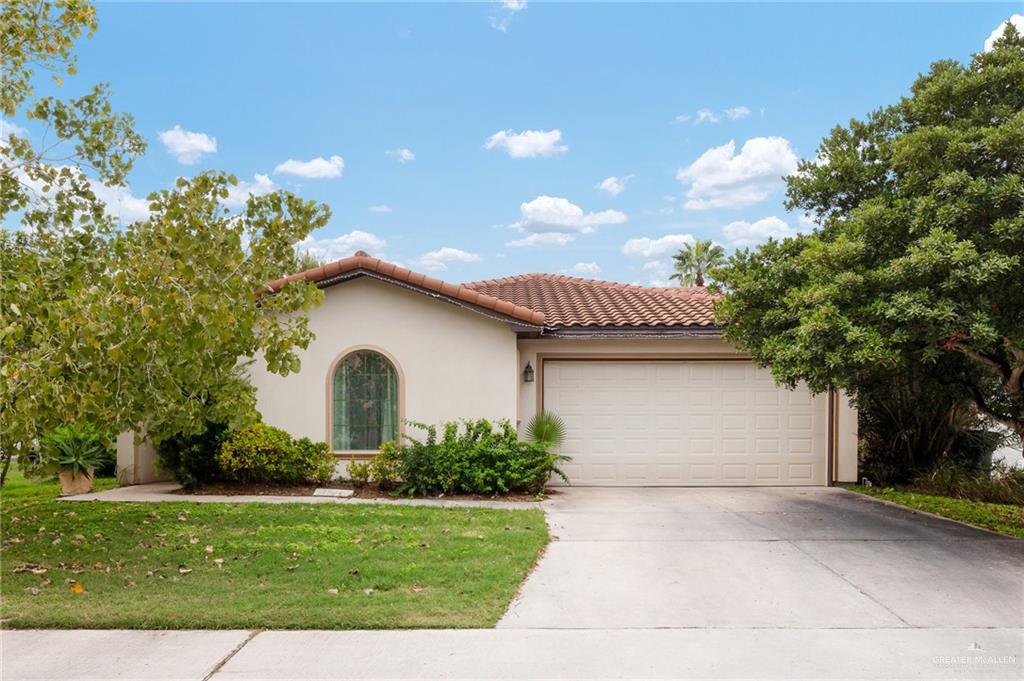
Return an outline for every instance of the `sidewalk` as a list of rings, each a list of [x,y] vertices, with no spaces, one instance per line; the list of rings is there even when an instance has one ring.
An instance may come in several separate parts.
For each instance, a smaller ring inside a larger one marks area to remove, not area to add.
[[[524,509],[541,508],[541,502],[525,501],[500,501],[465,499],[461,500],[390,498],[369,499],[348,497],[318,496],[229,495],[207,494],[176,494],[181,485],[174,482],[159,482],[113,488],[109,490],[59,498],[60,502],[72,503],[98,501],[107,502],[156,503],[174,502],[179,503],[259,503],[274,504],[295,503],[358,504],[373,504],[438,507],[443,508],[468,508]]]
[[[644,678],[785,679],[1019,679],[1024,677],[1024,633],[1019,629],[698,629],[326,631],[171,631],[1,631],[3,681],[242,681],[284,681],[314,679],[575,679]]]

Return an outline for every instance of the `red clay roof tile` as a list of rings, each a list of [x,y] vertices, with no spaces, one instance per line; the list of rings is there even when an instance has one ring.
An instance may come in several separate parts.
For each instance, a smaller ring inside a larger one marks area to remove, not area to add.
[[[693,326],[707,327],[714,326],[714,315],[712,306],[716,296],[701,287],[655,288],[586,279],[568,276],[535,273],[463,284],[470,289],[544,313],[546,326],[568,327]]]
[[[549,274],[530,274],[473,282],[460,285],[446,282],[385,262],[360,251],[352,256],[271,282],[270,287],[274,292],[289,282],[299,280],[319,282],[346,274],[364,272],[419,288],[531,324],[556,327],[714,327],[713,303],[717,296],[700,287],[655,288]]]

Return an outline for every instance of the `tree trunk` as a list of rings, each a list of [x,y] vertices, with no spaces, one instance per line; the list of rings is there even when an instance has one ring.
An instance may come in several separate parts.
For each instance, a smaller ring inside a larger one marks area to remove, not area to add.
[[[2,487],[5,482],[13,456],[7,453],[0,454],[0,460],[2,460],[2,468],[0,468],[0,487]]]

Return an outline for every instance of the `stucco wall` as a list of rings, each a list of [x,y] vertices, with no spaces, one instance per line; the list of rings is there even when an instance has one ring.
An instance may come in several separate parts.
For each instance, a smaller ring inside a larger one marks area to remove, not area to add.
[[[682,339],[664,340],[652,339],[604,340],[564,339],[524,339],[519,341],[519,374],[528,362],[538,371],[538,381],[530,383],[519,382],[519,420],[524,424],[536,413],[538,402],[539,371],[538,354],[551,358],[558,355],[631,356],[659,355],[715,357],[735,357],[741,354],[730,344],[721,340],[705,339]],[[836,481],[856,481],[857,471],[857,423],[856,412],[850,405],[845,395],[841,394],[838,399],[835,473]]]
[[[294,436],[330,442],[328,430],[328,393],[330,369],[342,355],[353,349],[367,347],[379,350],[393,359],[398,368],[402,403],[402,418],[430,423],[463,418],[516,419],[517,373],[516,336],[507,323],[484,316],[430,296],[365,277],[326,288],[323,304],[310,313],[310,327],[317,337],[301,355],[301,372],[282,377],[266,372],[261,361],[253,367],[252,380],[257,390],[257,405],[266,422],[289,431]]]

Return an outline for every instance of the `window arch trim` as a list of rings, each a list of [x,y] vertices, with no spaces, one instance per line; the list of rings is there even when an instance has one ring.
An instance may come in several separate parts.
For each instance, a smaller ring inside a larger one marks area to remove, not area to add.
[[[334,444],[334,379],[335,373],[342,362],[349,356],[356,352],[365,351],[375,352],[390,362],[396,373],[398,401],[398,420],[396,437],[400,440],[405,431],[405,377],[401,365],[393,354],[378,346],[365,344],[348,347],[338,354],[331,363],[327,372],[325,389],[326,395],[326,436],[325,440],[335,454],[351,455],[357,458],[368,458],[379,450],[370,450],[335,449]]]

